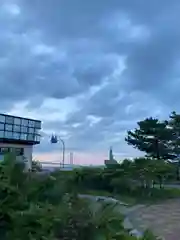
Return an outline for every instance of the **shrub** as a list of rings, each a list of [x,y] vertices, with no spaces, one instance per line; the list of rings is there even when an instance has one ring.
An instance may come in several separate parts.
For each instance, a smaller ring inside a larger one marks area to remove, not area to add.
[[[32,172],[41,172],[42,170],[42,165],[39,161],[35,160],[33,160],[32,163]]]
[[[104,206],[103,204],[97,209],[92,208],[92,204],[87,201],[78,198],[76,191],[72,191],[71,185],[74,175],[69,173],[67,179],[62,180],[64,173],[60,172],[53,175],[39,176],[32,172],[27,173],[23,171],[23,164],[15,162],[10,156],[4,162],[0,164],[0,239],[5,240],[60,240],[85,240],[97,240],[99,236],[102,239],[131,239],[122,226],[122,218],[114,212],[112,206]]]

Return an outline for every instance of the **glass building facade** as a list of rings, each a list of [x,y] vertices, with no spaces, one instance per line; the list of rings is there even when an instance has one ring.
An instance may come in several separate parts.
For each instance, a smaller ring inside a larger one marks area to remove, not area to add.
[[[40,142],[40,136],[39,132],[41,128],[41,121],[24,118],[13,116],[2,114],[0,114],[0,141],[3,142],[9,141],[16,142],[22,142],[32,144],[39,144]]]

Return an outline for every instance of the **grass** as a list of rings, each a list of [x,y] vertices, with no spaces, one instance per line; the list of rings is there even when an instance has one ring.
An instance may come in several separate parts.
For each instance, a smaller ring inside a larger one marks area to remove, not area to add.
[[[101,190],[87,190],[80,193],[85,194],[87,194],[95,196],[100,196],[111,197],[123,202],[129,205],[130,206],[132,206],[136,204],[151,204],[164,201],[169,199],[180,198],[180,189],[165,189],[163,188],[161,189],[153,188],[151,194],[148,195],[145,191],[143,195],[141,192],[137,193],[139,192],[128,194],[116,194]]]
[[[159,189],[155,188],[151,190],[151,194],[147,194],[145,191],[144,194],[139,193],[139,195],[136,193],[134,197],[136,204],[152,204],[162,202],[171,199],[180,198],[180,189],[164,189],[166,188]]]

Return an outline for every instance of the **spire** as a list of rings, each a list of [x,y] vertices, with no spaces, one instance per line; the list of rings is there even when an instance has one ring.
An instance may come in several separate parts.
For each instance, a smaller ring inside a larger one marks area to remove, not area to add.
[[[109,159],[110,161],[114,160],[112,147],[110,147],[109,154]]]

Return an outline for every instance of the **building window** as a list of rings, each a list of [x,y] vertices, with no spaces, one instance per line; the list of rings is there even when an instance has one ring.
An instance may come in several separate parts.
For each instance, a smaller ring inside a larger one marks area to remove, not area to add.
[[[22,125],[24,126],[28,126],[28,120],[26,119],[22,119]]]
[[[33,129],[35,128],[30,128],[29,127],[28,132],[33,134],[35,130]]]
[[[9,150],[9,152],[13,153],[14,152],[14,148],[10,147]]]
[[[24,126],[21,126],[21,132],[23,133],[27,133],[28,132],[28,128]]]
[[[19,139],[20,137],[20,133],[14,132],[13,133],[13,139]]]
[[[40,129],[41,127],[41,121],[35,121],[35,128],[36,128]]]
[[[39,142],[40,140],[40,135],[35,135],[35,141]]]
[[[34,135],[32,134],[28,134],[28,140],[30,141],[34,141]]]
[[[39,133],[39,129],[36,129],[35,127],[34,132],[36,134],[38,134]]]
[[[0,138],[4,138],[4,131],[0,131]]]
[[[13,130],[13,131],[18,132],[20,132],[21,128],[20,126],[16,125],[14,125]]]
[[[27,134],[21,133],[20,138],[22,140],[27,140]]]
[[[31,120],[29,120],[29,127],[35,127],[35,121]]]
[[[5,154],[11,152],[15,153],[17,155],[15,156],[20,156],[24,155],[24,149],[22,148],[15,148],[1,147],[0,150],[0,154]]]
[[[21,156],[24,155],[24,149],[22,148],[15,148],[15,152],[17,156]]]
[[[13,135],[13,133],[8,131],[5,131],[5,138],[12,139]]]
[[[4,130],[4,123],[0,123],[0,130]]]
[[[5,123],[5,116],[0,114],[0,122]]]
[[[7,124],[5,126],[5,130],[10,131],[14,130],[13,129],[13,125]]]
[[[6,116],[6,118],[5,122],[9,124],[13,124],[14,120],[14,118],[10,116]]]
[[[9,152],[10,149],[8,148],[2,148],[4,147],[0,148],[0,150],[1,154],[5,154]]]
[[[16,117],[14,119],[14,124],[19,125],[21,125],[21,119]]]

